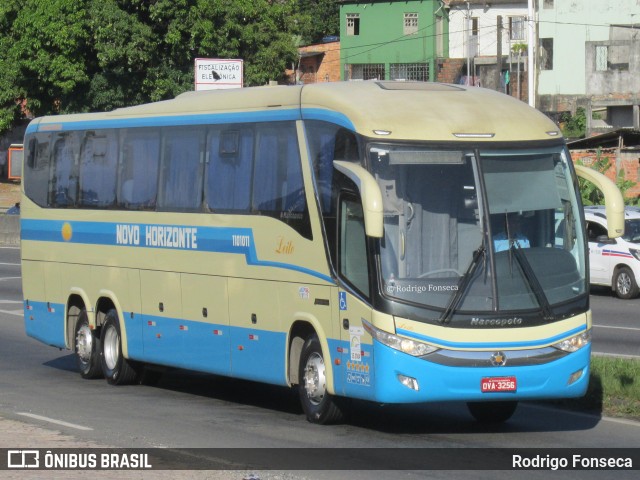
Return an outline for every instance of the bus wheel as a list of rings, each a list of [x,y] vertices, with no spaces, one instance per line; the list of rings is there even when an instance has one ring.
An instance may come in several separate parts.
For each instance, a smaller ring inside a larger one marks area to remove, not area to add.
[[[614,285],[617,296],[622,299],[628,299],[633,298],[639,294],[639,288],[633,273],[629,267],[624,266],[619,268],[614,275]]]
[[[136,371],[133,367],[124,357],[122,353],[120,328],[117,314],[115,310],[111,310],[106,314],[105,322],[102,328],[101,341],[101,365],[104,376],[111,385],[121,385],[133,383],[136,379],[137,375]]]
[[[82,378],[89,379],[100,378],[102,375],[102,369],[100,359],[100,338],[90,328],[86,310],[82,309],[78,318],[75,331],[75,343],[74,348],[76,355],[77,364]]]
[[[318,336],[312,335],[305,343],[301,351],[299,376],[300,380],[299,393],[302,406],[308,421],[312,423],[325,424],[335,423],[342,419],[342,412],[336,403],[335,398],[326,391],[326,368]]]
[[[468,402],[467,405],[472,416],[480,423],[501,423],[507,421],[514,413],[517,407],[518,403],[517,401],[494,401],[492,402]]]

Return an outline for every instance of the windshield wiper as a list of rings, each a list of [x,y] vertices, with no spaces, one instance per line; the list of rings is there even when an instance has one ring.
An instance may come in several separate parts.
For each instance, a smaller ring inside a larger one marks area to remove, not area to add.
[[[541,309],[544,320],[549,322],[554,320],[555,318],[552,312],[551,306],[537,277],[525,255],[522,250],[523,250],[518,241],[514,239],[515,240],[510,241],[509,251],[512,252],[522,271],[524,276],[533,292]]]
[[[459,281],[457,287],[457,291],[450,299],[445,309],[439,319],[439,322],[444,324],[449,322],[453,313],[457,310],[458,306],[469,286],[481,259],[484,259],[486,254],[486,250],[483,239],[483,242],[478,249],[474,252],[473,257],[468,268]]]

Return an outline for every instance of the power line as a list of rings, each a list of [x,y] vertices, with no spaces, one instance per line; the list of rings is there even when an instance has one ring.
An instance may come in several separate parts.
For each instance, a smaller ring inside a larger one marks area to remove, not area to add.
[[[442,36],[468,32],[467,27],[460,30],[449,31],[445,33],[434,33],[427,35],[416,35],[416,34],[433,28],[437,24],[433,23],[419,29],[413,33],[403,35],[390,40],[347,47],[340,46],[336,48],[326,50],[325,52],[339,51],[342,52],[370,47],[366,50],[346,55],[339,60],[329,61],[325,63],[334,63],[342,60],[346,61],[355,57],[366,54],[383,47],[396,43],[421,40]],[[620,26],[620,23],[611,23],[607,24],[561,21],[539,20],[532,20],[536,25],[545,24],[571,26],[596,27],[604,27],[609,28],[613,26]],[[496,33],[498,27],[492,26],[490,27],[484,27],[483,32],[486,34]],[[522,17],[526,23],[532,21],[525,15],[508,15],[508,17]],[[463,13],[462,9],[450,12],[449,22],[452,15],[459,12]],[[493,41],[490,46],[494,45],[498,41]]]

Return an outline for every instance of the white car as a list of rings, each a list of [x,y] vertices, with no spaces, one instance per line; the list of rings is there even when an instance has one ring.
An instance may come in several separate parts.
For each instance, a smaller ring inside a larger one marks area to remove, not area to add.
[[[636,297],[640,291],[638,284],[640,277],[640,208],[625,206],[625,231],[623,236],[615,239],[608,238],[605,206],[592,206],[584,208],[589,246],[590,272],[591,284],[596,285],[610,286],[620,298],[627,299]]]

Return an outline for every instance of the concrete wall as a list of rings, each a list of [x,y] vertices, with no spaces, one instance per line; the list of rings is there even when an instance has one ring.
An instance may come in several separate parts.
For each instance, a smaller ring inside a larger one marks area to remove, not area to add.
[[[588,42],[605,42],[611,40],[611,30],[609,25],[627,25],[640,23],[640,2],[633,0],[554,0],[554,8],[545,8],[542,1],[538,1],[538,39],[553,38],[553,69],[538,71],[537,95],[587,95],[586,59]]]
[[[468,9],[466,2],[452,2],[449,14],[449,53],[451,58],[466,58],[468,52],[475,56],[497,56],[497,17],[502,16],[503,27],[501,48],[503,55],[508,55],[511,45],[517,43],[528,43],[525,30],[525,39],[509,41],[509,17],[527,17],[527,1],[514,1],[510,3],[504,3],[496,4],[490,1],[470,1]],[[468,21],[469,17],[478,19],[478,33],[477,40],[472,40],[471,50],[469,47],[469,30]],[[473,42],[477,42],[477,50],[474,46]]]
[[[590,95],[607,95],[613,92],[640,92],[640,30],[637,39],[629,40],[615,40],[592,42],[586,42],[585,53],[585,71],[586,81],[585,94]],[[596,52],[598,48],[609,52],[609,62],[621,65],[627,65],[627,67],[598,70],[596,66]],[[618,50],[623,58],[617,59],[611,55]]]

